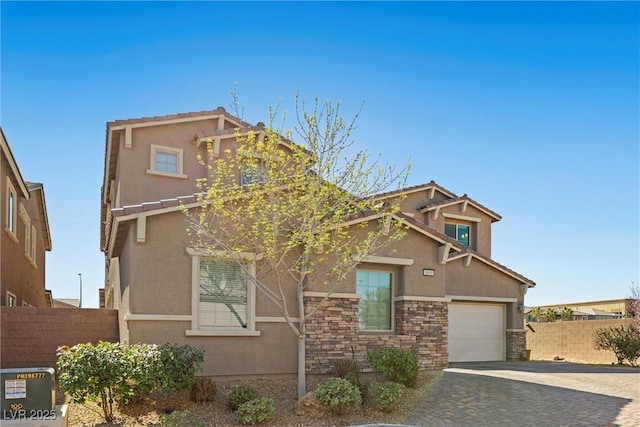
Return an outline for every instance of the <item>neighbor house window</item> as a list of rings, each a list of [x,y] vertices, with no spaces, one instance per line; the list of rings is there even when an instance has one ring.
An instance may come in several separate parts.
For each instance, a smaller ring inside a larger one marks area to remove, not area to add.
[[[241,185],[258,184],[266,182],[267,171],[264,166],[243,166],[241,173]]]
[[[36,252],[37,246],[36,231],[36,227],[32,225],[31,230],[31,259],[34,264],[36,263]]]
[[[449,237],[453,238],[466,247],[469,247],[470,243],[470,225],[459,224],[447,223],[445,225],[445,234]]]
[[[202,259],[200,263],[199,286],[199,324],[201,328],[240,328],[247,329],[248,323],[248,293],[249,279],[243,266],[234,261],[225,261]]]
[[[388,272],[358,270],[356,273],[356,293],[360,295],[359,308],[359,325],[361,330],[380,331],[387,331],[392,329],[392,273]]]
[[[15,295],[10,292],[7,291],[6,300],[6,305],[9,306],[16,306],[17,303],[17,299]]]
[[[7,180],[7,195],[6,212],[6,216],[5,229],[13,239],[17,241],[16,233],[17,199],[17,194],[8,177]]]
[[[183,150],[178,148],[162,146],[151,144],[150,147],[150,167],[146,173],[185,178],[188,176],[183,175]]]
[[[20,208],[20,218],[23,224],[24,228],[25,239],[24,248],[24,255],[31,259],[31,221],[23,205],[21,203]]]

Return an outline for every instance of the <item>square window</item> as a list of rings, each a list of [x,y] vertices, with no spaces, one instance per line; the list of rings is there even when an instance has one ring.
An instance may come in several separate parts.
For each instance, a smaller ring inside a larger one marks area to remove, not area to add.
[[[183,178],[187,178],[187,176],[183,174],[183,149],[152,144],[150,146],[150,166],[146,173],[172,177]]]
[[[171,173],[177,173],[178,154],[172,153],[157,151],[155,157],[155,170],[157,171]]]
[[[392,329],[392,273],[388,272],[366,271],[358,270],[356,273],[356,291],[361,297],[359,304],[359,324],[361,330],[369,330],[388,331]]]
[[[267,171],[264,166],[243,166],[241,174],[241,186],[252,184],[260,184],[266,182]]]
[[[470,225],[459,224],[445,223],[445,234],[449,237],[453,238],[466,247],[469,247],[470,243]]]

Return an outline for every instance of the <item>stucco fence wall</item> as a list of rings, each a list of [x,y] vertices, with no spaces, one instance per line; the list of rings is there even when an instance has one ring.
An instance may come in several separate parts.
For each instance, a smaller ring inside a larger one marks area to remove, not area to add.
[[[557,321],[546,323],[529,323],[535,332],[527,329],[526,340],[527,349],[531,351],[529,360],[553,360],[556,356],[571,362],[597,364],[605,364],[618,363],[613,351],[599,350],[594,349],[594,335],[598,329],[629,324],[631,319],[616,319],[614,320]]]
[[[119,339],[117,310],[62,308],[10,307],[2,306],[0,310],[0,368],[51,367],[56,368],[56,351],[59,346],[65,345],[72,346],[79,343],[89,342],[96,343],[100,340],[115,342]]]

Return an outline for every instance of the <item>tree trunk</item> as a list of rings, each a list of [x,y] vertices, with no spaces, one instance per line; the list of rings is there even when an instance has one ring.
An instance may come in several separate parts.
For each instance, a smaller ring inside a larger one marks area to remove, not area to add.
[[[298,337],[298,399],[305,395],[306,391],[306,335],[304,331],[302,331]]]

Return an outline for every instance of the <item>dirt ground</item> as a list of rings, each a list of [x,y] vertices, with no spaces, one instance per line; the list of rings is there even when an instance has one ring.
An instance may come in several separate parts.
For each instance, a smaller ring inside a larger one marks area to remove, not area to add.
[[[441,373],[422,375],[415,388],[405,388],[401,402],[393,413],[384,413],[367,408],[345,415],[333,415],[323,419],[319,419],[297,416],[294,412],[297,384],[295,379],[239,380],[216,381],[217,393],[213,402],[195,403],[190,400],[187,392],[153,396],[155,403],[147,402],[132,404],[123,407],[115,406],[116,422],[111,425],[127,427],[159,425],[168,414],[177,411],[186,411],[187,419],[197,419],[206,426],[238,426],[236,415],[227,405],[229,395],[235,386],[248,383],[261,395],[273,398],[276,408],[276,418],[262,425],[271,426],[315,427],[324,426],[341,426],[376,423],[398,424],[403,422],[412,412],[417,403],[440,379]],[[75,427],[85,427],[108,426],[102,415],[102,411],[97,403],[81,405],[69,402],[69,397],[58,391],[56,396],[58,403],[69,403],[68,426]],[[308,389],[315,389],[320,380],[309,380]],[[183,420],[181,424],[190,425]]]

